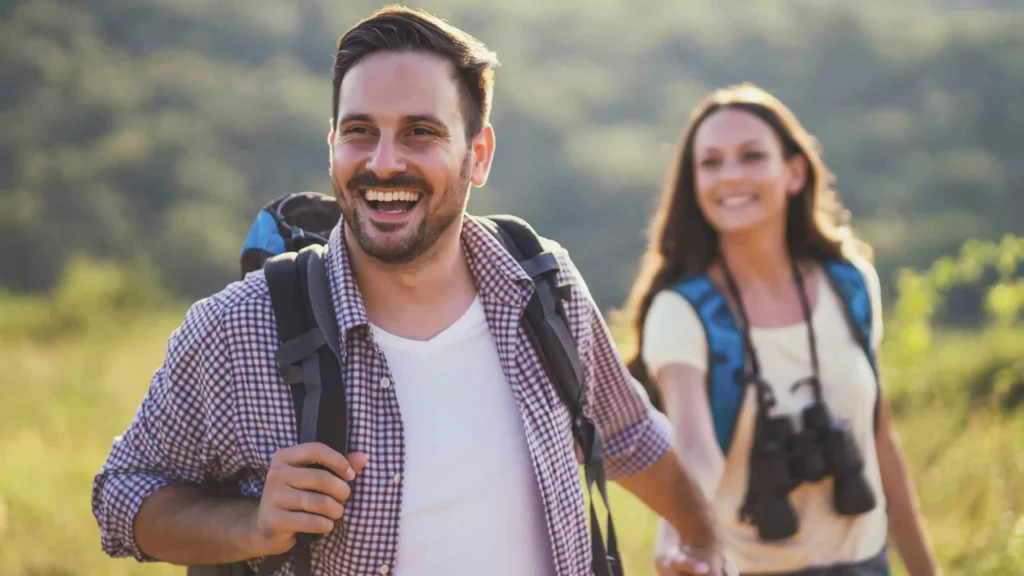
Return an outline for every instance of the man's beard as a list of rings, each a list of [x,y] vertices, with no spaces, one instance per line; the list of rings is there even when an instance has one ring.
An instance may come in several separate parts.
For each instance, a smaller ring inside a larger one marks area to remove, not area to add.
[[[436,198],[433,189],[423,178],[406,173],[399,174],[385,180],[379,179],[371,172],[363,172],[355,176],[346,183],[345,190],[341,190],[336,179],[332,176],[331,181],[347,227],[351,230],[358,245],[364,253],[387,264],[408,264],[425,254],[458,219],[465,206],[465,199],[468,190],[472,157],[468,150],[457,180],[437,197],[440,201],[436,206],[429,203]],[[422,203],[425,213],[418,223],[412,224],[408,223],[394,224],[373,222],[362,212],[364,204],[358,191],[367,188],[396,189],[414,190],[420,192],[422,198],[409,210],[417,210]],[[373,237],[371,229],[399,237],[383,239]],[[414,230],[407,230],[402,234],[396,231],[414,226]]]

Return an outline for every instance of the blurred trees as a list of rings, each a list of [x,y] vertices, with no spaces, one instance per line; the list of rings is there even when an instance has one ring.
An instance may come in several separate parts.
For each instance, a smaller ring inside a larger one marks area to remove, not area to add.
[[[501,58],[494,115],[499,148],[490,183],[470,201],[473,212],[516,212],[570,249],[602,308],[621,303],[642,248],[644,227],[689,110],[713,87],[748,79],[780,95],[819,139],[859,231],[875,246],[883,281],[901,266],[922,267],[971,238],[994,240],[1024,230],[1024,163],[1017,161],[1024,148],[1024,14],[1017,2],[950,0],[908,3],[809,0],[653,2],[649,0],[473,2],[469,0],[433,0],[422,5],[487,41]],[[307,189],[329,192],[326,139],[330,102],[330,67],[337,36],[379,5],[364,0],[283,2],[278,0],[192,1],[34,0],[0,4],[0,246],[0,286],[25,292],[50,289],[68,263],[82,256],[136,262],[147,259],[168,290],[194,299],[237,277],[237,253],[257,207],[279,193]],[[984,311],[950,300],[949,322],[982,319]]]

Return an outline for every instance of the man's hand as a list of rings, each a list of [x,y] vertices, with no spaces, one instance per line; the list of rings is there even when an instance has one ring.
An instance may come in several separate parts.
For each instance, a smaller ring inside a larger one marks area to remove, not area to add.
[[[368,456],[359,452],[350,453],[347,458],[322,443],[306,443],[278,450],[273,456],[256,517],[256,532],[266,555],[285,553],[294,546],[296,533],[326,534],[333,530],[335,522],[342,517],[345,502],[349,499],[351,492],[349,484],[366,465]],[[325,469],[311,468],[318,465]]]

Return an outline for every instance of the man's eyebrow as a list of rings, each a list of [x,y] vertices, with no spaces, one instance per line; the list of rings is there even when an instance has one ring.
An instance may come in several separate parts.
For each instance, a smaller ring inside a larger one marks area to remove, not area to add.
[[[441,126],[445,126],[445,123],[436,116],[432,114],[417,114],[415,115],[407,115],[402,117],[402,122],[405,124],[409,124],[421,122],[435,124]]]
[[[362,113],[351,113],[343,116],[339,122],[339,125],[344,124],[351,122],[372,122],[372,116]]]
[[[411,115],[405,115],[401,117],[401,124],[430,123],[447,129],[447,125],[437,116],[432,114],[413,114]],[[361,122],[374,123],[374,119],[372,115],[364,113],[350,113],[344,115],[338,124],[342,125],[353,122]]]

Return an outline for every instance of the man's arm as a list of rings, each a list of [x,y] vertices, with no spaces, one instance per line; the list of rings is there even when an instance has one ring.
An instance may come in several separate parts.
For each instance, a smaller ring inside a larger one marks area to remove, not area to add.
[[[366,455],[352,452],[347,459],[321,443],[308,443],[279,450],[274,455],[261,500],[216,496],[190,485],[171,485],[157,491],[144,501],[135,521],[135,539],[140,549],[149,556],[172,564],[193,565],[230,563],[286,552],[294,546],[296,533],[326,534],[332,531],[335,523],[343,515],[343,506],[351,493],[348,484],[366,464]],[[331,472],[307,468],[316,464],[323,465]]]
[[[713,513],[699,486],[687,471],[675,451],[671,449],[670,425],[665,417],[651,406],[648,397],[619,359],[604,321],[594,308],[594,382],[592,392],[595,421],[605,435],[606,456],[612,464],[609,468],[609,476],[638,498],[675,528],[683,544],[710,554],[722,553]],[[631,423],[622,428],[623,421]]]
[[[158,490],[144,500],[134,522],[134,536],[139,549],[149,557],[174,564],[192,565],[229,563],[260,557],[271,552],[272,546],[261,537],[256,523],[259,501],[250,498],[214,496],[195,486],[184,484],[172,484]]]
[[[589,394],[591,413],[604,438],[607,477],[618,482],[676,528],[684,544],[712,556],[721,555],[721,547],[710,505],[671,447],[671,426],[665,416],[653,408],[646,393],[629,373],[618,355],[606,324],[583,281],[569,260],[564,258],[573,275],[576,313],[581,315],[590,327],[592,343],[582,360],[591,374]]]
[[[113,557],[132,556],[141,561],[162,561],[177,564],[222,564],[283,552],[293,547],[295,533],[329,533],[341,515],[350,490],[347,484],[366,463],[365,455],[354,453],[347,459],[321,443],[310,443],[278,450],[272,458],[261,500],[212,494],[199,486],[231,476],[236,470],[225,468],[223,462],[241,459],[230,451],[241,444],[235,437],[233,409],[237,405],[232,384],[231,350],[224,339],[224,314],[213,297],[195,304],[169,342],[164,364],[155,374],[149,390],[125,435],[116,439],[110,455],[93,484],[93,510],[100,528],[103,550]],[[328,470],[308,469],[318,463]]]
[[[675,528],[682,543],[710,555],[723,553],[711,509],[696,483],[686,471],[674,450],[669,450],[652,465],[635,474],[617,479],[620,484]]]
[[[155,493],[169,486],[179,484],[200,484],[217,476],[220,471],[215,469],[218,459],[211,452],[213,445],[210,424],[210,412],[214,410],[231,410],[234,404],[225,381],[229,379],[230,365],[221,337],[221,310],[212,297],[192,305],[181,326],[169,338],[164,363],[154,375],[149,388],[126,432],[114,440],[111,452],[93,482],[92,509],[100,529],[103,550],[112,557],[131,556],[142,562],[157,560],[141,550],[135,540],[135,522],[142,504]],[[230,419],[230,412],[223,417]]]

